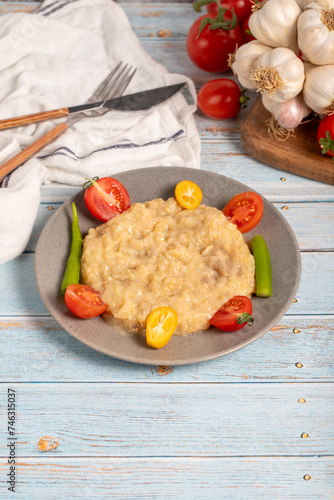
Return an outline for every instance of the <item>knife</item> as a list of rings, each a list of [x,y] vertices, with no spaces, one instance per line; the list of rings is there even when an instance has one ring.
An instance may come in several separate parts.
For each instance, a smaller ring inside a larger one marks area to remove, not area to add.
[[[112,98],[107,100],[94,103],[75,106],[26,115],[14,118],[0,120],[0,130],[6,129],[37,122],[60,117],[64,117],[78,113],[89,111],[103,107],[114,110],[125,111],[132,111],[145,110],[166,100],[171,97],[183,87],[186,83],[171,85],[131,94],[117,98]]]
[[[95,109],[97,107],[106,106],[111,109],[122,111],[136,111],[149,109],[167,100],[184,87],[186,83],[183,83],[163,87],[115,98],[95,104]],[[56,126],[50,131],[34,142],[12,158],[0,166],[0,181],[7,175],[21,165],[34,156],[45,147],[65,132],[69,127],[65,122]],[[64,108],[74,113],[82,113],[83,110],[90,110],[94,109],[94,104],[86,104],[88,105],[77,106],[70,108]]]

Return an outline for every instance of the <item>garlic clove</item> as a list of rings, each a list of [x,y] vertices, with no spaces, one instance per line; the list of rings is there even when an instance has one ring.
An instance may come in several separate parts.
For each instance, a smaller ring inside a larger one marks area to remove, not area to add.
[[[311,109],[308,107],[303,98],[302,92],[293,98],[283,103],[278,103],[272,100],[267,94],[263,94],[262,99],[263,104],[266,109],[271,112],[274,117],[280,126],[288,130],[292,130],[296,128],[302,121],[306,117],[311,113]]]

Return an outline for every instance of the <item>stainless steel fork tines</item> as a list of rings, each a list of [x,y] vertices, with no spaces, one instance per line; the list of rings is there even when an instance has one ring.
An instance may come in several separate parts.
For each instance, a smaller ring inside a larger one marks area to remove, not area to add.
[[[121,96],[131,81],[136,71],[137,70],[130,65],[122,62],[120,62],[99,86],[87,102],[87,104],[102,101],[104,102],[108,99]],[[79,112],[74,116],[69,118],[66,123],[69,127],[80,119],[86,116],[95,116],[104,114],[110,110],[106,108],[103,108],[103,103],[100,107],[86,112]]]

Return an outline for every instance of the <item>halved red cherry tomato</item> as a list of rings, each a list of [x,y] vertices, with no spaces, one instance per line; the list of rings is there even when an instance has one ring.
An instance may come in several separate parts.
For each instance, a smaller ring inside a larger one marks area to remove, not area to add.
[[[120,213],[128,209],[131,205],[129,196],[124,186],[118,181],[110,177],[106,177],[99,179],[97,176],[92,179],[88,179],[82,188],[86,189],[84,196],[84,200],[88,209],[94,217],[103,222],[106,222]]]
[[[229,201],[223,210],[223,214],[232,222],[236,224],[241,233],[247,232],[254,228],[260,221],[262,217],[264,208],[262,197],[258,194],[254,192],[245,192],[236,195]]]
[[[67,286],[65,294],[65,302],[69,310],[78,317],[86,319],[96,317],[104,313],[108,306],[102,300],[99,295],[99,293],[92,288],[88,286],[80,284],[74,284]]]
[[[251,315],[252,313],[252,304],[250,299],[245,296],[236,296],[231,299],[219,309],[209,321],[209,323],[221,330],[228,332],[236,331],[244,327],[248,323],[253,324],[254,320]]]

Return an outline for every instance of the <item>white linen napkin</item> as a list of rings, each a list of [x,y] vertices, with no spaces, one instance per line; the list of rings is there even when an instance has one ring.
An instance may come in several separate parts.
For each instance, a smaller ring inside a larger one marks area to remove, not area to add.
[[[121,60],[136,67],[137,71],[125,94],[185,81],[195,102],[190,105],[180,93],[156,108],[142,112],[118,112],[110,110],[101,117],[85,117],[37,155],[4,179],[0,186],[0,266],[24,252],[30,236],[40,200],[41,183],[55,182],[82,186],[85,177],[112,176],[118,172],[152,166],[179,166],[199,168],[200,154],[200,141],[193,115],[196,109],[196,92],[192,81],[184,76],[170,73],[146,53],[131,28],[124,10],[112,0],[46,0],[35,12],[6,14],[0,17],[0,119],[82,104],[86,102],[99,84]],[[0,165],[65,119],[59,119],[0,131]]]

